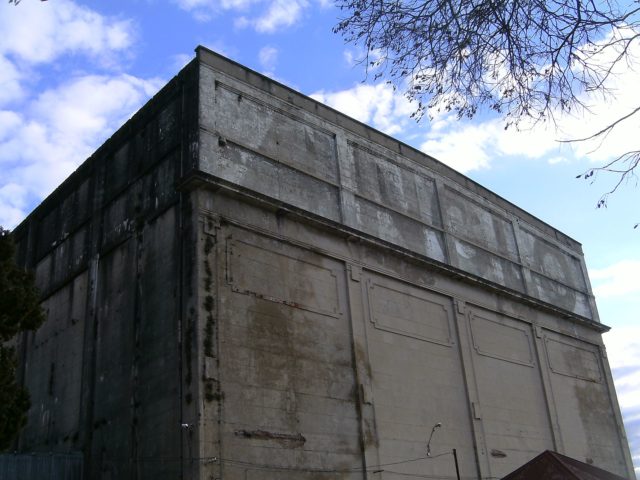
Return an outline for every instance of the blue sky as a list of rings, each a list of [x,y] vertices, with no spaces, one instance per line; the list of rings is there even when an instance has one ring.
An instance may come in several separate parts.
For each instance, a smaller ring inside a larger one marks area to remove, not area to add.
[[[502,196],[582,242],[602,322],[612,327],[605,339],[635,463],[640,473],[640,282],[640,229],[632,229],[640,219],[640,191],[633,182],[623,186],[610,200],[607,209],[595,209],[596,202],[615,180],[602,175],[592,184],[574,176],[632,147],[638,140],[638,118],[624,124],[600,146],[559,144],[556,139],[581,137],[598,130],[600,126],[640,104],[640,72],[621,68],[609,81],[615,97],[584,97],[593,112],[590,116],[559,116],[558,131],[541,125],[524,131],[504,130],[500,120],[484,114],[469,122],[433,112],[434,119],[417,124],[408,117],[413,107],[399,94],[383,83],[373,83],[356,61],[363,52],[330,32],[340,14],[329,0],[135,0],[121,1],[23,0],[17,7],[0,0],[0,224],[11,229],[184,65],[193,55],[194,46],[202,44],[340,110],[442,160]]]

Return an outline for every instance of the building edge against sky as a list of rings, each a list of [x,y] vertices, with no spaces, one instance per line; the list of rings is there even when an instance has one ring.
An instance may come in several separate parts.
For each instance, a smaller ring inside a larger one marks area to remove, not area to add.
[[[21,379],[33,394],[29,422],[15,447],[20,451],[83,452],[89,478],[172,478],[179,473],[205,479],[221,471],[230,478],[299,478],[300,473],[361,478],[379,465],[399,462],[381,478],[404,474],[450,475],[452,463],[447,456],[407,463],[424,455],[425,442],[435,423],[442,423],[432,447],[435,453],[459,452],[463,477],[499,478],[548,448],[619,474],[634,475],[601,335],[608,328],[600,324],[579,243],[430,157],[240,65],[199,46],[196,59],[186,67],[29,216],[15,231],[21,263],[35,269],[49,318],[44,327],[20,337]]]

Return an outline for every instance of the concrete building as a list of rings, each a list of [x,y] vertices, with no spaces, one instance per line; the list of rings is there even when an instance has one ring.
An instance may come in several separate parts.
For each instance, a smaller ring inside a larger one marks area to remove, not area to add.
[[[600,323],[579,243],[438,161],[255,72],[199,46],[196,58],[83,164],[16,229],[20,262],[35,270],[49,319],[39,330],[20,337],[21,377],[33,396],[29,420],[16,445],[18,452],[84,453],[85,479],[365,479],[456,478],[452,449],[456,449],[462,479],[498,479],[548,448],[631,479],[633,470],[601,334],[608,328]]]

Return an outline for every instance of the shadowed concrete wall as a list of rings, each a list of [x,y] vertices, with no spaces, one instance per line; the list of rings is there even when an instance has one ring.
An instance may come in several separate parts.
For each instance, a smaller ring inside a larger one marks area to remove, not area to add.
[[[548,448],[626,476],[633,471],[601,335],[607,328],[599,323],[580,244],[433,159],[204,48],[197,49],[197,58],[16,229],[21,262],[35,269],[49,319],[42,328],[21,338],[23,381],[33,391],[29,422],[16,446],[21,450],[83,451],[90,478],[357,479],[454,478],[452,449],[456,448],[463,478],[499,478]],[[430,458],[424,458],[427,440],[436,422],[444,425],[434,432]]]
[[[187,68],[95,153],[15,230],[19,260],[36,271],[36,283],[41,290],[48,321],[36,332],[23,334],[20,340],[21,378],[31,393],[32,407],[16,448],[24,452],[84,452],[85,478],[176,478],[182,470],[181,437],[180,309],[183,267],[182,247],[190,229],[183,227],[188,210],[175,188],[190,141],[190,124],[195,125],[197,72]]]

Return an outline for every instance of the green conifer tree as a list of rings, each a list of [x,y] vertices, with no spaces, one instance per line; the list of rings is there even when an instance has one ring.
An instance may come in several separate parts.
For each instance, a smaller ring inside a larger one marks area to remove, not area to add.
[[[17,363],[15,347],[7,343],[20,331],[36,329],[44,320],[44,314],[39,304],[39,295],[34,283],[33,274],[17,266],[15,262],[15,247],[9,231],[0,227],[0,451],[5,450],[11,446],[12,441],[26,422],[26,414],[30,405],[28,392],[17,382],[16,375]]]

